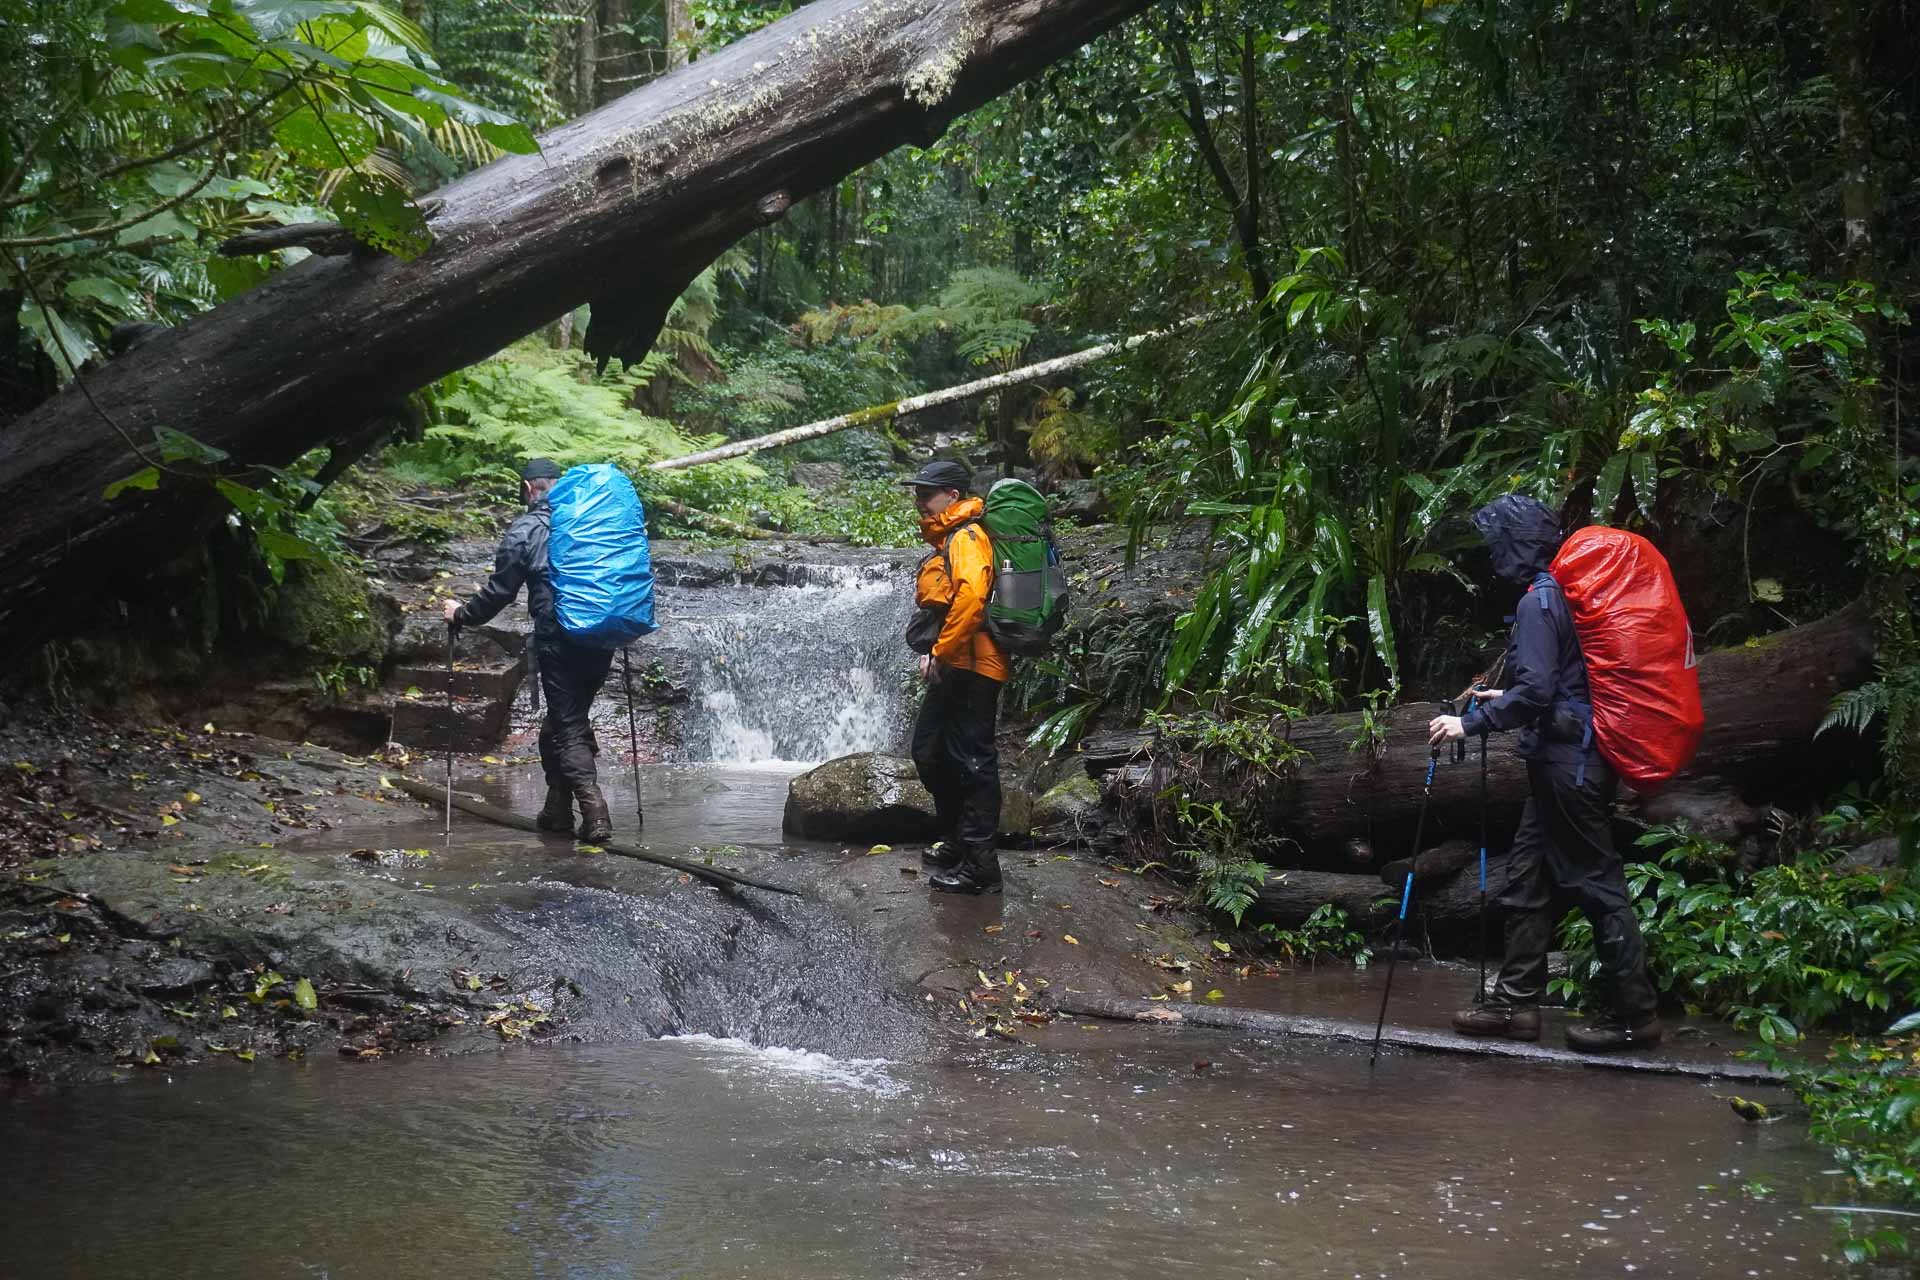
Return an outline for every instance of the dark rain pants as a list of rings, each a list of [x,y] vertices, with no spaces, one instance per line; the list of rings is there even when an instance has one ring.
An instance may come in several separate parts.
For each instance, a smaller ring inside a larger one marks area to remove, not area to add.
[[[937,819],[944,837],[970,858],[991,855],[1001,809],[1001,791],[995,734],[1001,682],[963,669],[941,666],[939,677],[928,684],[913,731],[911,752],[919,777],[934,799]]]
[[[577,797],[598,784],[594,759],[598,749],[590,718],[591,705],[608,675],[614,651],[578,644],[562,634],[535,636],[539,676],[547,710],[538,737],[540,758],[548,787],[567,789]]]
[[[1526,762],[1531,790],[1514,840],[1509,881],[1495,899],[1507,912],[1504,961],[1495,986],[1494,999],[1512,1003],[1538,1003],[1547,984],[1547,958],[1557,917],[1553,906],[1557,895],[1582,910],[1593,925],[1597,954],[1609,984],[1615,1013],[1634,1026],[1655,1015],[1658,1000],[1647,975],[1644,944],[1628,893],[1621,860],[1613,846],[1609,821],[1618,779],[1597,751],[1589,753],[1584,783],[1575,785],[1576,766],[1534,758]]]

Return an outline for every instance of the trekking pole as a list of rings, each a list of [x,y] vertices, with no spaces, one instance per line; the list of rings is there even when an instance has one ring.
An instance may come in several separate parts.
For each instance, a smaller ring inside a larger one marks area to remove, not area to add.
[[[1487,735],[1482,733],[1479,746],[1480,769],[1479,912],[1479,981],[1476,991],[1475,1003],[1483,1003],[1486,998],[1485,974],[1488,938],[1487,885],[1487,833],[1488,777]]]
[[[1412,858],[1404,881],[1402,898],[1396,923],[1387,979],[1385,984],[1369,1063],[1370,1069],[1375,1065],[1384,1027],[1384,1021],[1409,907],[1420,846],[1433,781],[1441,749],[1436,745],[1431,750],[1418,813]]]
[[[449,622],[447,632],[447,675],[446,698],[447,719],[445,763],[446,781],[445,834],[450,843],[453,806],[452,799],[452,769],[455,738],[455,706],[454,702],[455,664],[455,644],[458,628],[455,624]]]
[[[622,665],[630,739],[630,757],[632,768],[635,797],[637,825],[643,825],[644,819],[637,751],[637,734],[633,701],[629,655],[630,646],[623,646],[621,650]]]

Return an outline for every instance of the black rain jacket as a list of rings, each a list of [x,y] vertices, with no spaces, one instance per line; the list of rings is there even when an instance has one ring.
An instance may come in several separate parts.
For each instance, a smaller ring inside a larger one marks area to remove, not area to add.
[[[527,605],[537,637],[561,634],[548,572],[549,507],[544,496],[508,526],[496,552],[494,573],[473,597],[455,613],[455,625],[465,628],[483,625],[515,599],[524,583],[527,590]]]
[[[1492,553],[1494,571],[1506,582],[1529,587],[1513,617],[1501,697],[1478,704],[1463,717],[1463,728],[1469,736],[1520,729],[1516,754],[1577,766],[1587,754],[1580,741],[1582,725],[1590,723],[1589,686],[1585,663],[1568,606],[1546,570],[1564,538],[1559,520],[1549,508],[1530,497],[1509,494],[1476,511],[1473,521]]]

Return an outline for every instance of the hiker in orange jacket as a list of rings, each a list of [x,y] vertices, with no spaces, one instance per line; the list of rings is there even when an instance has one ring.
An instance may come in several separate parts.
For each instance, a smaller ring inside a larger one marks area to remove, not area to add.
[[[911,487],[924,539],[934,548],[919,566],[915,588],[916,614],[908,629],[909,646],[921,654],[920,669],[927,686],[913,734],[912,755],[920,778],[934,798],[937,818],[945,838],[921,856],[936,871],[928,880],[932,890],[972,894],[1001,892],[1002,879],[994,843],[1002,800],[995,737],[1000,690],[1010,671],[1009,662],[984,626],[994,570],[991,541],[982,523],[984,500],[970,494],[972,479],[964,465],[935,459],[904,483]]]

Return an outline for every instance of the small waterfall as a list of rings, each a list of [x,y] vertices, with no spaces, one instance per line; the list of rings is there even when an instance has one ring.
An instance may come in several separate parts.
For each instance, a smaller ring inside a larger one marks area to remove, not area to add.
[[[693,654],[696,683],[684,738],[688,758],[730,764],[813,763],[854,752],[898,750],[907,730],[907,692],[912,663],[901,638],[911,606],[910,576],[890,564],[792,566],[783,585],[729,588],[723,592],[730,611],[674,620],[686,632],[681,647]]]

